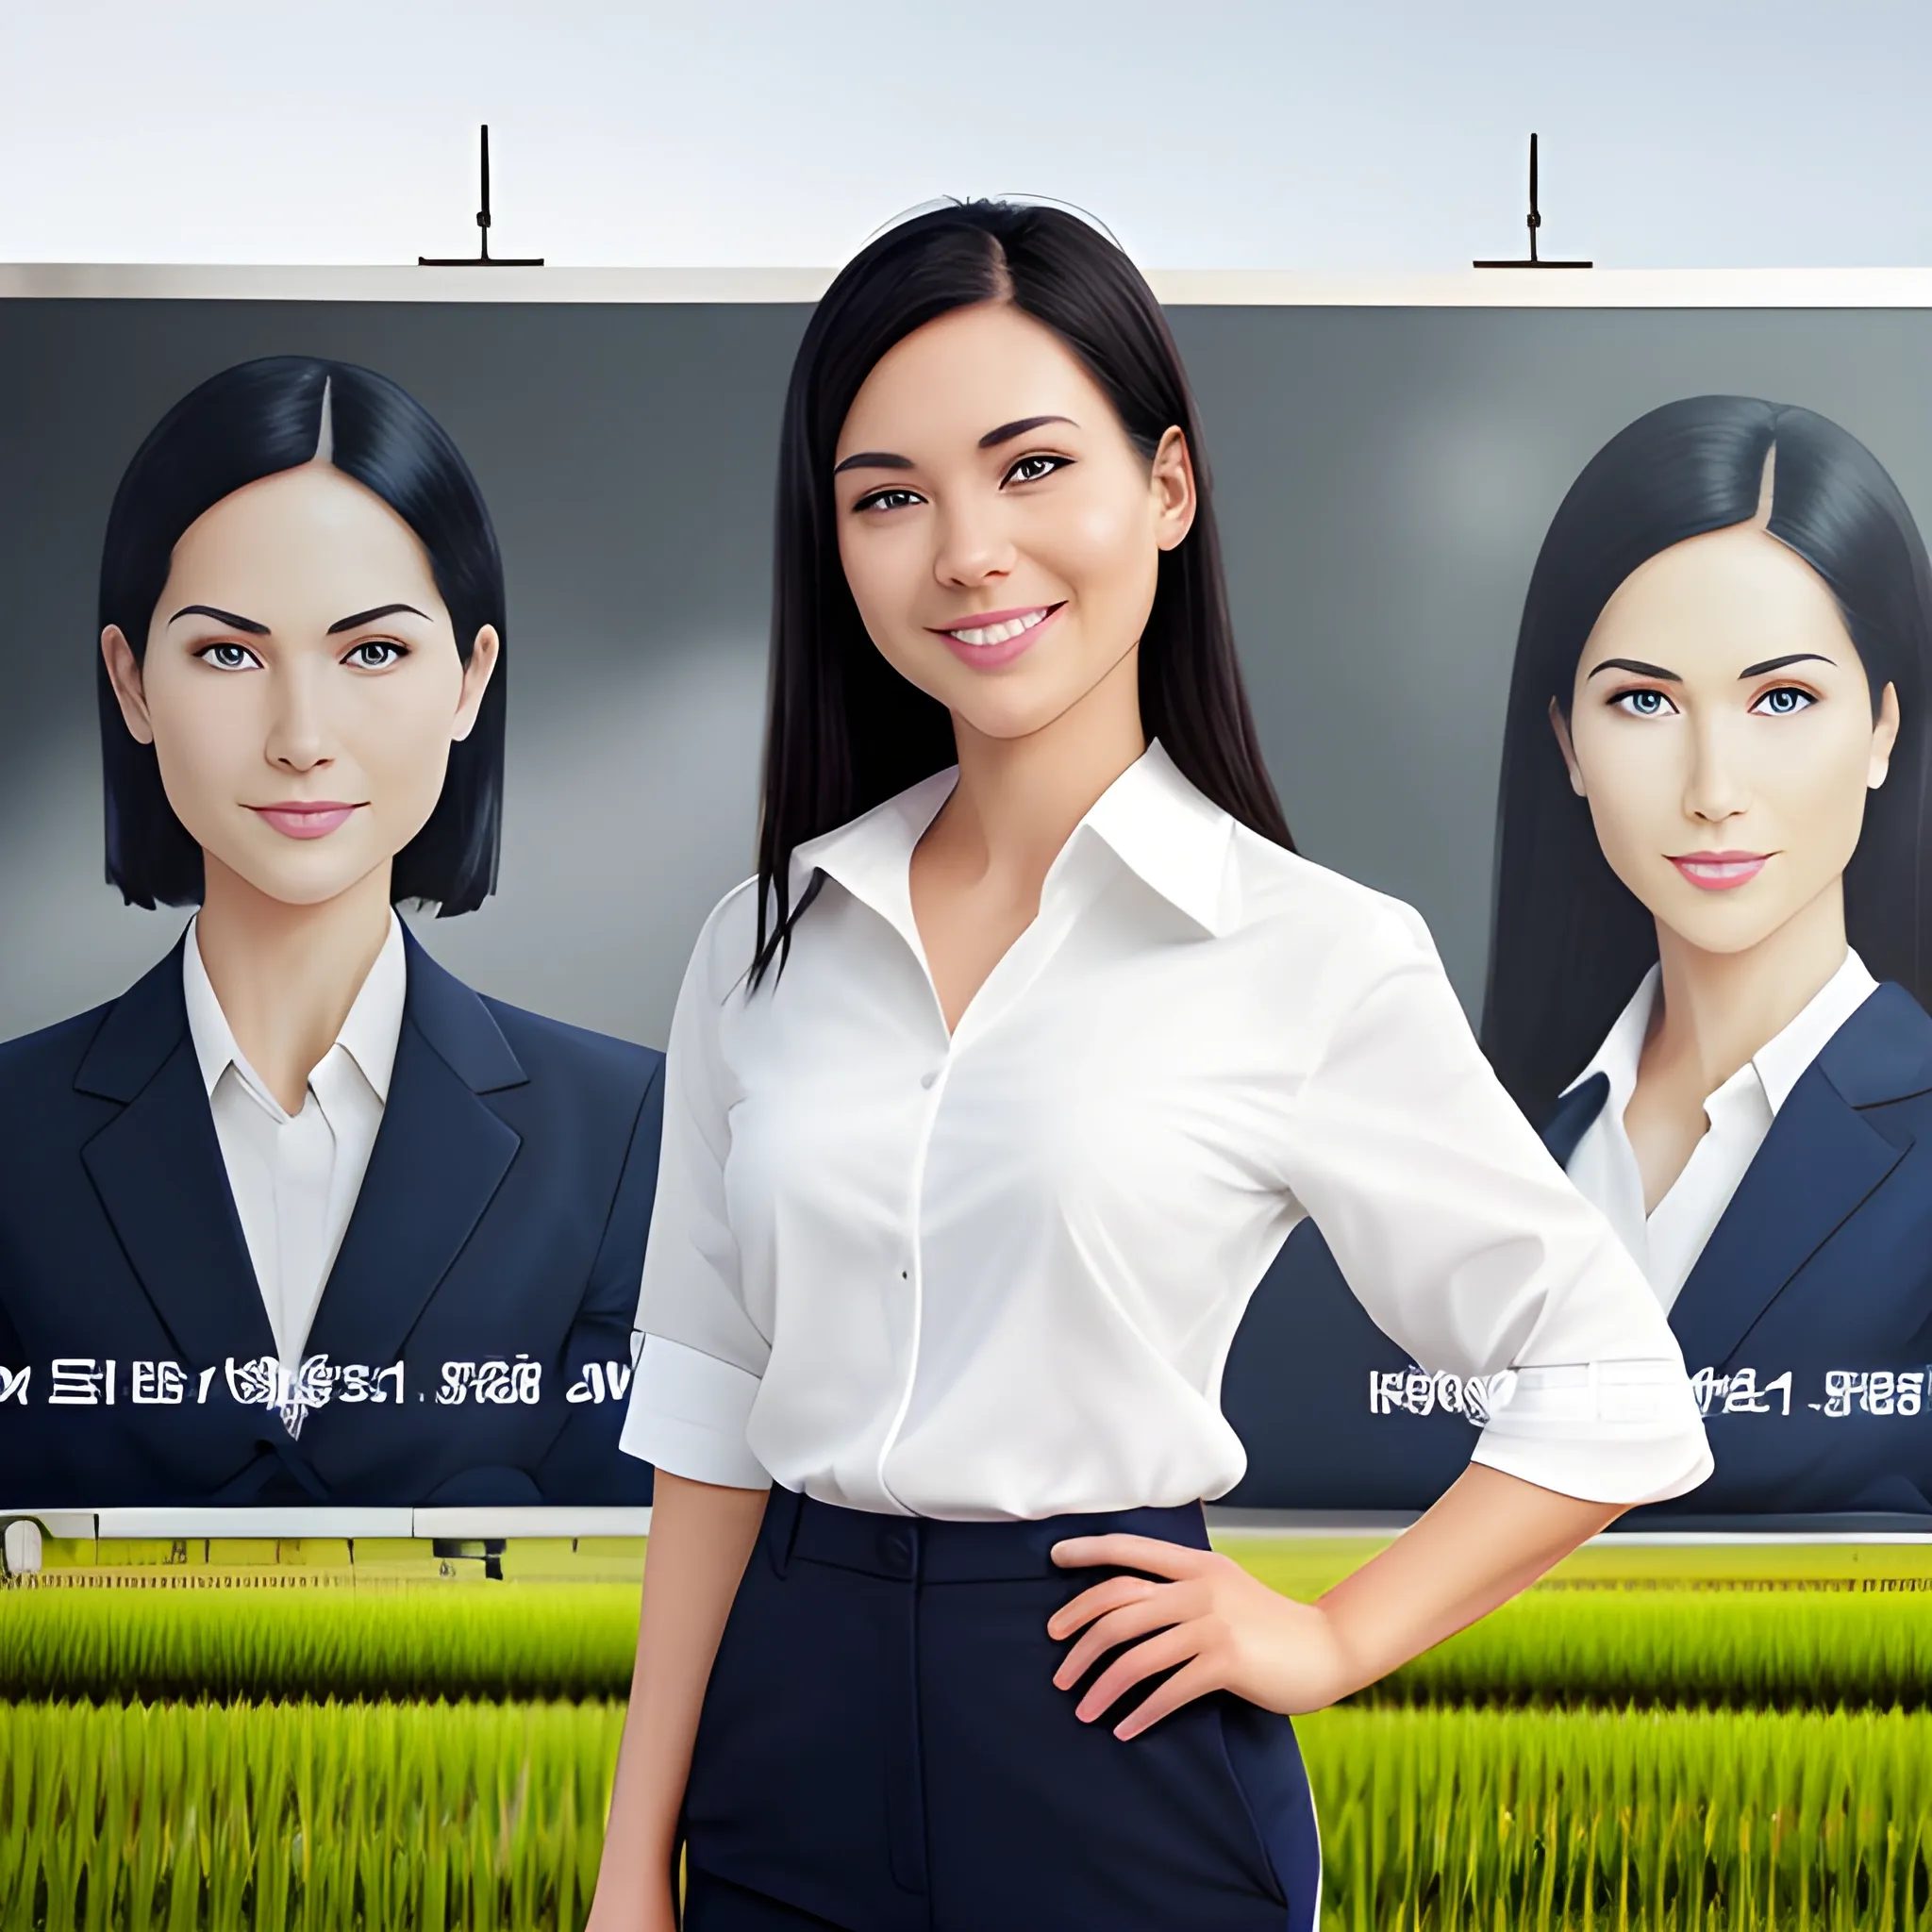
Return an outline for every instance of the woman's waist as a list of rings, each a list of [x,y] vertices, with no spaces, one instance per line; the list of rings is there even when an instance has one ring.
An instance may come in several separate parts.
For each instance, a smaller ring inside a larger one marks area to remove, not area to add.
[[[767,1506],[760,1539],[775,1561],[805,1559],[883,1578],[938,1584],[1037,1579],[1068,1574],[1050,1557],[1055,1544],[1074,1537],[1126,1533],[1203,1549],[1208,1546],[1202,1504],[1057,1514],[1028,1519],[966,1520],[870,1510],[827,1503],[774,1484]]]

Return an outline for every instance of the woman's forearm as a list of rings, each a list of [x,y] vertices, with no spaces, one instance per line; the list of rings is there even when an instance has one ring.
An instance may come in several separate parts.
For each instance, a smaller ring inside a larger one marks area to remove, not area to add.
[[[1324,1594],[1317,1603],[1335,1633],[1345,1680],[1335,1694],[1343,1696],[1377,1679],[1509,1599],[1622,1513],[1623,1506],[1583,1501],[1474,1462],[1427,1513],[1385,1550]]]
[[[657,1926],[667,1905],[673,1843],[705,1690],[729,1608],[758,1533],[767,1492],[694,1482],[658,1472],[635,1665],[591,1926],[598,1932],[625,1932],[631,1926]]]

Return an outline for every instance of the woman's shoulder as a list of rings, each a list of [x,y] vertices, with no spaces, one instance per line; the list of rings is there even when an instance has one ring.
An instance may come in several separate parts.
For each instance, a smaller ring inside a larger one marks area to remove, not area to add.
[[[1425,921],[1411,905],[1277,844],[1237,822],[1230,845],[1238,908],[1235,929],[1263,935],[1279,942],[1385,957],[1392,962],[1419,955],[1435,963],[1437,951]]]
[[[479,994],[481,1002],[527,1073],[556,1075],[567,1085],[602,1084],[621,1093],[641,1095],[655,1077],[663,1058],[660,1052],[648,1046]]]
[[[755,874],[731,887],[713,907],[699,928],[687,973],[687,986],[702,985],[715,999],[722,1000],[750,971],[758,942],[758,877]]]
[[[0,1041],[0,1091],[9,1105],[30,1093],[57,1093],[72,1090],[76,1076],[105,1022],[120,1002],[112,999],[84,1012],[12,1039]]]
[[[0,1095],[8,1110],[31,1094],[71,1096],[77,1091],[125,1102],[133,1099],[187,1032],[186,1006],[182,989],[181,944],[177,943],[120,994],[78,1014],[0,1043]]]

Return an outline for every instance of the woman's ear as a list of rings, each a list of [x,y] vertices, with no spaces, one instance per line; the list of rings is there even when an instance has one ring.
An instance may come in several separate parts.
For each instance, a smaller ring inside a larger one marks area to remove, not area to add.
[[[1568,725],[1555,697],[1551,698],[1548,709],[1549,720],[1566,767],[1573,791],[1579,798],[1587,795],[1583,777],[1575,755]]]
[[[1185,434],[1177,425],[1166,429],[1152,460],[1152,486],[1155,493],[1158,546],[1164,551],[1172,551],[1187,537],[1195,517],[1198,500],[1195,479]]]
[[[498,659],[500,648],[499,635],[493,626],[486,625],[479,629],[464,669],[459,700],[451,731],[452,742],[466,740],[475,726],[484,694]]]
[[[1889,760],[1895,746],[1901,724],[1901,719],[1895,685],[1889,680],[1883,690],[1873,733],[1872,754],[1868,778],[1868,789],[1877,790],[1884,782],[1889,771]]]
[[[102,633],[101,647],[109,680],[115,692],[125,723],[131,735],[141,743],[153,744],[155,736],[145,700],[142,670],[121,628],[110,624]]]

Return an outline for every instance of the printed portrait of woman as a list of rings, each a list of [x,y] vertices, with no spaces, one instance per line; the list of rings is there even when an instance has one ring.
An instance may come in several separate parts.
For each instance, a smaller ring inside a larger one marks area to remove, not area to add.
[[[1706,1409],[1717,1474],[1670,1511],[1703,1516],[1932,1510],[1932,1046],[1926,706],[1932,597],[1925,548],[1902,495],[1874,456],[1841,427],[1805,408],[1718,394],[1673,402],[1626,425],[1581,471],[1548,528],[1524,603],[1507,710],[1491,950],[1480,1039],[1503,1082],[1641,1267],[1678,1340]],[[1456,1408],[1369,1323],[1317,1227],[1302,1225],[1275,1258],[1228,1367],[1228,1409],[1258,1474],[1236,1500],[1282,1507],[1424,1508],[1457,1474],[1482,1415],[1464,1389]],[[1291,1325],[1307,1340],[1282,1378],[1279,1339]]]
[[[1511,683],[1503,761],[1494,925],[1481,1039],[1494,1066],[1581,1191],[1603,1211],[1650,1279],[1706,1400],[1717,1474],[1686,1507],[1709,1511],[1932,1511],[1932,1419],[1925,1412],[1932,1334],[1932,901],[1928,899],[1928,662],[1932,662],[1932,573],[1911,512],[1878,460],[1840,426],[1811,411],[1738,396],[1700,396],[1655,409],[1612,438],[1577,477],[1547,533],[1526,599]]]
[[[100,575],[98,680],[108,878],[132,906],[197,908],[175,947],[119,999],[0,1048],[0,1363],[17,1393],[0,1407],[0,1502],[22,1507],[299,1503],[580,1503],[644,1500],[649,1488],[615,1445],[618,1407],[580,1397],[625,1379],[657,1159],[660,1056],[486,999],[440,968],[396,916],[399,904],[471,912],[494,890],[503,787],[508,643],[502,563],[486,504],[459,451],[421,405],[386,377],[345,364],[285,356],[225,370],[175,405],[134,454],[109,512]]]

